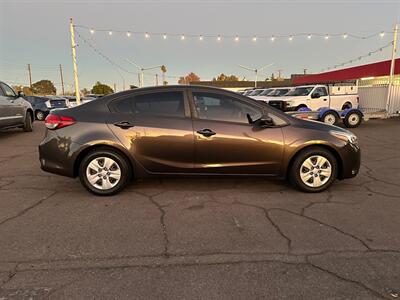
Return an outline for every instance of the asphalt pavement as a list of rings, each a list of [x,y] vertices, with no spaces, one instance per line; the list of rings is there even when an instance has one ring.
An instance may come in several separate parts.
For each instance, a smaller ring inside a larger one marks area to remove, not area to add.
[[[327,191],[319,194],[306,194],[293,190],[286,182],[261,178],[176,178],[150,179],[134,182],[121,194],[107,198],[92,196],[81,186],[78,179],[71,179],[43,172],[39,166],[37,146],[44,134],[44,124],[35,122],[32,134],[16,130],[0,132],[0,299],[264,299],[400,299],[400,118],[386,120],[370,120],[352,131],[359,136],[362,152],[362,165],[360,173],[356,178],[337,182]]]

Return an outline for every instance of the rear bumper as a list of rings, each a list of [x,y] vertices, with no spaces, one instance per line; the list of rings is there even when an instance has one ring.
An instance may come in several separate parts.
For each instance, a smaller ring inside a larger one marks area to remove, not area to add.
[[[82,146],[78,144],[73,142],[68,139],[58,137],[55,132],[49,131],[44,140],[40,143],[39,148],[39,158],[42,170],[60,175],[71,177],[75,177],[74,166],[76,155],[78,151]]]

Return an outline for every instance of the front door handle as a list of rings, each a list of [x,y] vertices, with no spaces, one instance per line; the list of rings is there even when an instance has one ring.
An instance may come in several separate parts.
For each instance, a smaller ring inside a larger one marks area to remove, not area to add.
[[[114,125],[123,129],[127,129],[135,126],[134,124],[128,121],[123,121],[115,123],[114,124]]]
[[[209,129],[201,129],[203,130],[199,130],[196,132],[206,137],[210,137],[216,134],[215,132]]]
[[[326,97],[325,99],[324,97],[323,101],[327,101]]]

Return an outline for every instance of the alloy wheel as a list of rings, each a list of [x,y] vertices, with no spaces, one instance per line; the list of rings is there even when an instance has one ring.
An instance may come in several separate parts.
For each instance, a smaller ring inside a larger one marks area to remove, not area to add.
[[[86,176],[89,183],[94,187],[101,190],[108,190],[116,186],[121,179],[121,169],[117,162],[111,158],[107,157],[96,157],[89,163],[86,169]]]
[[[300,177],[303,183],[307,186],[317,188],[322,186],[328,182],[332,174],[332,167],[328,159],[323,156],[319,155],[313,155],[315,156],[308,157],[302,164],[300,168]]]

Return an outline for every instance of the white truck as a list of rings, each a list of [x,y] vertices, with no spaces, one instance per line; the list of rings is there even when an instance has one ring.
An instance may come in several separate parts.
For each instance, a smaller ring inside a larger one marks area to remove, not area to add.
[[[306,86],[298,86],[294,88],[282,97],[275,97],[279,99],[269,99],[268,102],[270,105],[285,111],[297,111],[303,108],[307,108],[313,111],[323,108],[330,108],[336,110],[344,110],[352,108],[358,108],[358,103],[359,99],[357,86],[338,86],[316,85],[308,85]]]

